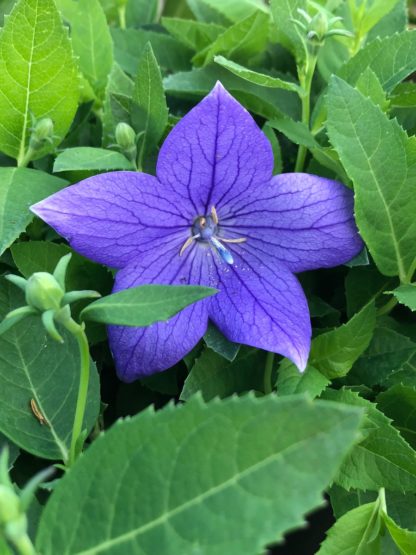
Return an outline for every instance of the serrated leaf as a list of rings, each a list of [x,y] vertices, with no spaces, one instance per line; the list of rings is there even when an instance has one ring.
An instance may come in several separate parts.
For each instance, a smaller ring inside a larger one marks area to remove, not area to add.
[[[262,399],[244,398],[204,404],[197,398],[182,406],[170,406],[155,413],[148,410],[130,420],[120,423],[95,441],[85,454],[56,487],[43,513],[36,542],[37,548],[43,555],[81,555],[126,553],[130,554],[191,555],[197,551],[206,555],[260,553],[267,542],[281,539],[284,532],[301,524],[303,515],[321,502],[320,493],[332,478],[344,455],[355,440],[361,412],[325,402],[312,403],[302,397],[279,398],[269,396]],[[92,490],[99,499],[92,512],[89,501]]]
[[[339,403],[344,403],[362,407],[366,410],[366,434],[363,440],[355,446],[345,460],[336,479],[336,483],[347,489],[354,488],[362,490],[379,490],[382,486],[393,491],[408,492],[416,492],[416,453],[400,435],[398,431],[391,425],[390,420],[369,401],[346,389],[338,390],[327,389],[321,397]]]
[[[356,83],[356,88],[365,96],[371,100],[374,104],[379,106],[384,112],[388,109],[389,105],[389,101],[386,99],[386,95],[375,73],[371,68],[367,67],[363,73],[361,74]]]
[[[209,287],[191,286],[144,285],[123,290],[109,295],[91,303],[80,314],[81,319],[109,324],[131,326],[147,326],[158,321],[165,321],[187,306],[204,298],[214,294],[218,291]]]
[[[376,501],[355,508],[343,515],[330,529],[327,533],[327,537],[316,555],[380,555],[380,526],[379,505]]]
[[[416,70],[416,60],[414,54],[416,47],[416,31],[405,31],[381,39],[377,38],[362,49],[337,72],[337,75],[352,85],[355,85],[358,79],[367,68],[370,68],[376,75],[385,91],[389,92],[404,79],[409,75]]]
[[[314,398],[320,395],[330,382],[321,372],[309,364],[303,373],[299,372],[296,366],[287,359],[284,359],[280,365],[278,371],[278,375],[276,387],[278,395],[288,395],[306,393],[312,398]]]
[[[361,311],[356,314],[345,324],[335,329],[320,335],[313,339],[309,358],[310,364],[316,368],[326,377],[330,379],[345,376],[359,357],[367,348],[371,340],[374,330],[376,319],[376,314],[374,304],[370,303],[364,307]]]
[[[71,27],[71,38],[74,51],[78,57],[79,67],[91,86],[98,98],[103,98],[108,76],[113,66],[113,47],[112,40],[104,12],[99,0],[79,0],[73,3],[73,7],[69,20]]]
[[[394,425],[413,448],[416,448],[416,387],[406,386],[401,384],[397,384],[377,396],[377,406],[385,415],[391,419]]]
[[[402,285],[400,286],[392,292],[393,294],[400,303],[405,305],[413,311],[416,311],[416,284],[410,284],[406,285]]]
[[[217,37],[225,31],[225,27],[212,23],[207,23],[199,21],[195,21],[190,19],[184,19],[163,17],[161,21],[163,26],[167,29],[170,34],[187,47],[195,51],[201,50],[205,48],[214,41],[215,41]]]
[[[54,162],[53,171],[56,172],[70,171],[89,170],[99,171],[120,170],[130,170],[134,169],[132,164],[125,156],[118,152],[99,148],[89,147],[75,147],[66,149],[58,155]]]
[[[388,515],[384,513],[383,519],[386,526],[390,535],[394,542],[400,550],[401,555],[414,555],[416,552],[416,532],[412,531],[406,530],[397,525],[392,518]]]
[[[3,253],[24,230],[34,217],[29,208],[32,204],[36,203],[63,188],[68,183],[57,177],[49,175],[41,171],[24,168],[3,168],[0,168],[0,254]]]
[[[288,90],[300,94],[301,90],[300,86],[293,82],[283,80],[283,79],[254,71],[247,68],[228,59],[223,56],[215,56],[214,61],[234,74],[243,79],[250,82],[264,87]]]
[[[137,106],[139,114],[135,121],[134,129],[138,132],[144,131],[143,140],[141,146],[139,160],[139,167],[143,167],[143,161],[149,155],[159,142],[164,132],[168,122],[168,110],[163,86],[161,73],[150,43],[147,43],[141,58],[140,58],[132,97]]]
[[[268,125],[284,134],[288,139],[296,144],[305,146],[311,149],[319,148],[319,145],[305,123],[293,120],[293,119],[284,115],[282,117],[273,119],[268,122]]]
[[[63,329],[59,330],[65,340],[63,345],[49,338],[38,316],[31,316],[21,321],[0,337],[0,408],[2,416],[0,420],[0,431],[21,448],[39,457],[49,459],[66,459],[70,442],[79,382],[79,354],[76,340]],[[90,431],[99,413],[99,383],[95,365],[91,362],[91,375],[84,426]],[[0,316],[1,320],[12,309],[25,304],[22,292],[2,279],[0,291]],[[37,407],[48,423],[42,425],[34,415],[30,405],[32,399],[36,402]]]
[[[264,376],[265,352],[242,347],[234,361],[231,363],[210,349],[205,349],[195,362],[184,384],[180,399],[185,401],[199,392],[206,401],[210,400],[216,397],[224,398],[232,395],[245,393],[251,390],[258,391],[263,391],[264,386],[263,381]]]
[[[297,59],[301,61],[305,59],[306,55],[306,42],[299,27],[292,21],[295,19],[299,19],[298,9],[306,10],[307,6],[305,0],[271,0],[271,10],[276,27],[279,34],[283,39],[283,44],[290,49]]]
[[[356,220],[360,231],[380,271],[387,276],[399,275],[402,281],[406,282],[409,274],[413,273],[416,262],[416,220],[414,216],[416,209],[416,140],[410,139],[395,120],[389,120],[385,114],[369,100],[340,79],[333,78],[330,85],[327,101],[328,111],[328,131],[330,139],[336,149],[345,168],[354,183]]]
[[[226,30],[211,44],[205,49],[195,55],[192,59],[195,65],[199,65],[203,66],[212,61],[215,55],[220,54],[230,57],[238,61],[244,61],[256,54],[262,52],[266,46],[268,36],[269,16],[258,10],[251,15],[237,22]]]
[[[416,106],[416,83],[412,82],[405,82],[399,84],[392,92],[390,99],[391,106],[394,108],[412,108]]]
[[[54,134],[57,138],[32,155],[32,159],[40,158],[62,141],[70,126],[76,111],[79,94],[77,72],[69,39],[53,0],[20,0],[10,14],[0,35],[0,75],[2,76],[0,84],[0,150],[22,163],[28,144],[33,115],[38,120],[45,117],[51,118],[54,123]]]
[[[231,362],[235,359],[240,349],[240,344],[234,343],[228,340],[219,330],[215,325],[210,322],[209,321],[207,330],[204,336],[204,340],[207,346],[222,357]]]
[[[201,0],[205,5],[222,14],[230,21],[235,22],[239,21],[259,11],[267,13],[267,8],[262,0],[227,0],[225,3],[224,0]]]

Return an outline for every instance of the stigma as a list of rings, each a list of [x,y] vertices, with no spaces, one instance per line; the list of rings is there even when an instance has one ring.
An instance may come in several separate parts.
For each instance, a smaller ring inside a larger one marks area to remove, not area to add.
[[[191,235],[184,243],[180,250],[180,257],[184,252],[194,241],[207,244],[216,251],[224,262],[231,265],[235,262],[231,252],[222,243],[241,243],[246,241],[246,238],[229,239],[223,238],[219,239],[218,236],[219,222],[217,213],[215,207],[212,206],[210,215],[199,216],[195,219],[191,229]]]

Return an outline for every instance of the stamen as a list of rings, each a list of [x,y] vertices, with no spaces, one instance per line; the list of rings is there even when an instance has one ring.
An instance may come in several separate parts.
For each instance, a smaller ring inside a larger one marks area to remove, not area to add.
[[[225,243],[242,243],[247,241],[247,238],[239,238],[231,239],[221,238],[221,241]]]
[[[218,225],[219,221],[218,216],[216,210],[214,206],[212,206],[211,211],[211,216],[213,221],[215,225]]]
[[[217,238],[213,236],[209,241],[216,249],[218,253],[219,253],[221,257],[227,264],[232,265],[234,261],[233,257],[229,250],[225,248],[222,244]]]
[[[183,256],[182,255],[187,248],[191,245],[194,240],[200,237],[200,235],[198,234],[193,236],[192,236],[187,239],[181,248],[179,254],[179,256]]]

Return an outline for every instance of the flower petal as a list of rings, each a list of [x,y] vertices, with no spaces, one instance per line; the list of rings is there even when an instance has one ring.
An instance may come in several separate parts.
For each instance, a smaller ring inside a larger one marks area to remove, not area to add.
[[[144,328],[115,326],[108,327],[110,345],[115,361],[118,375],[123,381],[131,382],[141,377],[165,370],[180,361],[196,344],[206,331],[208,320],[208,301],[204,299],[186,308],[167,322],[156,323]],[[128,266],[117,273],[114,292],[144,284],[196,284],[216,286],[215,272],[211,271],[213,255],[209,249],[199,248],[195,243],[187,249],[181,258],[178,253],[178,249],[172,249],[146,256],[138,263]]]
[[[260,256],[276,258],[281,261],[293,272],[298,272],[343,264],[358,254],[363,247],[354,219],[353,208],[353,192],[340,183],[329,179],[302,173],[290,173],[273,177],[269,186],[253,193],[250,202],[246,199],[235,206],[234,214],[220,221],[223,235],[233,237],[246,237],[247,241],[244,246],[250,252],[257,252]]]
[[[270,143],[249,114],[218,82],[211,93],[206,97],[177,124],[166,139],[160,151],[157,167],[158,178],[167,188],[177,191],[182,197],[185,204],[192,204],[195,216],[207,214],[212,206],[222,205],[222,214],[238,200],[271,179],[273,166],[273,156]]]
[[[236,253],[242,249],[233,247],[235,264],[227,267],[228,271],[218,270],[218,276],[220,293],[210,299],[209,316],[229,340],[238,343],[242,343],[284,355],[290,359],[303,371],[306,366],[310,347],[311,329],[308,305],[302,289],[297,279],[284,265],[279,263],[271,264],[262,260],[261,254],[255,255],[244,253],[244,259]]]
[[[173,242],[179,247],[189,235],[189,222],[180,212],[177,196],[173,193],[168,194],[154,176],[133,172],[112,172],[91,177],[77,184],[64,189],[31,207],[32,211],[54,228],[60,235],[64,236],[75,250],[93,260],[117,268],[123,267],[139,256]]]

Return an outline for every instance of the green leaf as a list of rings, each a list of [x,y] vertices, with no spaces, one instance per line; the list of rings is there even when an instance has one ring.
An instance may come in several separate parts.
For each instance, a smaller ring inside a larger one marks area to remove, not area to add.
[[[391,419],[394,425],[413,448],[416,448],[416,388],[400,384],[396,384],[384,392],[380,393],[377,397],[377,406],[385,415]]]
[[[330,529],[327,533],[327,537],[316,555],[380,555],[380,527],[379,502],[373,502],[355,508],[343,515]]]
[[[287,359],[284,359],[279,367],[276,387],[278,395],[288,395],[306,393],[312,398],[314,398],[320,395],[330,382],[321,372],[309,364],[303,373],[299,372],[296,366]]]
[[[374,72],[386,92],[391,92],[394,88],[398,84],[409,75],[416,70],[416,60],[414,54],[416,47],[416,31],[414,30],[395,34],[382,39],[378,38],[371,42],[358,52],[353,58],[343,65],[337,74],[343,79],[354,86],[364,71],[369,68]]]
[[[383,520],[387,528],[390,535],[394,542],[400,550],[401,555],[414,555],[416,552],[416,532],[409,531],[404,529],[397,525],[391,517],[387,514],[383,514]]]
[[[229,20],[233,22],[237,22],[259,11],[267,13],[267,8],[262,0],[227,0],[225,3],[224,0],[201,0],[205,5],[222,14]]]
[[[259,399],[248,397],[204,404],[198,397],[181,406],[170,405],[160,411],[146,410],[130,420],[120,422],[95,441],[70,472],[58,483],[43,513],[36,542],[37,548],[43,555],[70,554],[127,554],[190,555],[199,552],[205,555],[259,553],[271,541],[282,539],[284,532],[303,524],[303,515],[322,502],[321,491],[329,483],[347,451],[355,440],[362,411],[323,402],[312,402],[302,397],[277,398],[270,396]],[[92,512],[90,501],[92,494],[98,497]]]
[[[53,172],[71,171],[88,170],[100,171],[119,170],[133,170],[133,165],[125,156],[118,152],[99,148],[89,147],[73,147],[65,150],[57,156],[54,163]]]
[[[376,315],[374,303],[370,303],[354,316],[345,324],[331,331],[324,333],[313,339],[309,358],[310,364],[320,371],[324,376],[330,379],[345,376],[349,371],[354,363],[367,348],[371,340],[375,327]]]
[[[412,82],[405,82],[399,84],[392,92],[390,99],[391,106],[394,108],[414,108],[416,105],[416,83]]]
[[[273,153],[274,158],[274,162],[273,175],[279,175],[283,170],[283,157],[279,141],[277,137],[275,132],[267,122],[263,126],[262,130],[268,139],[271,145]]]
[[[64,328],[59,330],[64,339],[64,344],[60,344],[48,337],[41,323],[39,316],[31,316],[20,322],[0,337],[0,409],[2,416],[0,420],[0,431],[21,448],[39,457],[49,459],[66,459],[70,442],[79,382],[79,355],[76,341]],[[91,375],[84,426],[90,431],[99,413],[99,383],[95,365],[91,362]],[[3,280],[0,289],[0,317],[3,318],[11,309],[24,305],[23,293],[12,285]],[[42,425],[33,414],[30,404],[33,399],[39,410],[48,423]]]
[[[138,27],[148,24],[154,23],[156,19],[158,7],[158,0],[128,0],[126,8],[126,20],[127,26]]]
[[[207,330],[204,336],[204,340],[207,346],[214,351],[220,355],[224,358],[231,362],[234,360],[238,353],[241,345],[232,342],[225,338],[215,325],[209,322]]]
[[[143,53],[146,44],[150,42],[159,65],[162,71],[180,71],[190,69],[190,58],[193,52],[187,48],[174,38],[165,33],[161,33],[142,29],[123,29],[112,28],[111,32],[114,43],[114,53],[115,59],[122,69],[131,75],[136,75],[139,60]]]
[[[414,373],[416,361],[416,344],[410,339],[385,325],[380,324],[375,330],[372,340],[368,348],[355,364],[348,377],[356,383],[362,383],[370,387],[377,385],[388,385],[389,381],[396,379],[400,381],[403,373],[407,367],[410,367],[411,373]]]
[[[299,18],[298,9],[306,10],[306,0],[271,0],[271,11],[274,19],[275,25],[284,45],[290,49],[297,59],[301,61],[305,59],[306,55],[306,42],[299,27],[292,21]]]
[[[386,95],[375,73],[368,66],[358,79],[356,84],[356,88],[365,96],[370,99],[373,103],[381,108],[384,112],[388,110],[389,105],[389,101],[386,99]]]
[[[207,23],[188,19],[170,18],[165,17],[161,19],[162,24],[174,38],[192,50],[197,51],[204,49],[210,44],[215,41],[217,37],[225,31],[225,27],[212,23]]]
[[[113,66],[113,47],[112,40],[104,12],[99,0],[79,0],[73,3],[73,8],[69,20],[71,27],[71,36],[74,52],[78,56],[79,66],[83,74],[87,79],[98,98],[103,98],[108,76]]]
[[[33,116],[38,120],[45,117],[51,118],[54,123],[54,133],[58,138],[34,154],[32,158],[39,158],[56,146],[65,136],[75,115],[79,95],[77,72],[70,43],[53,0],[20,0],[10,14],[0,35],[0,73],[2,77],[0,85],[0,150],[22,162],[27,148]]]
[[[203,66],[208,64],[217,54],[222,54],[228,57],[231,57],[237,61],[245,61],[249,58],[263,51],[266,46],[268,35],[269,18],[267,14],[258,11],[231,26],[206,48],[194,56],[192,60],[194,64]]]
[[[263,391],[263,386],[265,358],[265,352],[245,347],[242,347],[234,361],[231,363],[210,349],[205,349],[199,358],[197,358],[184,384],[180,399],[185,401],[199,392],[206,401],[210,400],[216,397],[224,398],[232,395],[245,393],[251,390],[258,391]]]
[[[144,285],[123,290],[95,301],[88,305],[81,313],[81,319],[117,325],[134,326],[147,326],[158,321],[165,321],[187,306],[204,298],[216,294],[216,290],[208,287],[192,286],[184,286]]]
[[[268,125],[284,134],[288,139],[296,144],[304,146],[311,149],[319,148],[319,145],[305,123],[293,120],[292,118],[283,115],[282,117],[273,119],[268,122]]]
[[[247,68],[230,60],[229,60],[222,56],[215,56],[214,61],[218,64],[232,72],[232,73],[245,80],[264,87],[273,88],[278,88],[291,91],[300,94],[302,89],[295,83],[265,74],[254,71]]]
[[[393,291],[392,292],[393,294],[400,303],[405,305],[413,311],[416,311],[416,284],[410,284],[406,285],[402,285]]]
[[[217,6],[214,8],[209,5],[205,0],[186,0],[186,3],[192,13],[198,21],[202,21],[206,23],[213,23],[221,25],[226,26],[230,25],[231,20],[218,10]],[[178,0],[171,0],[171,3],[175,2],[176,5]]]
[[[164,132],[168,122],[168,111],[163,86],[161,73],[150,43],[147,43],[139,62],[133,94],[133,100],[137,105],[139,112],[139,118],[138,125],[133,126],[137,132],[144,131],[144,137],[140,152],[140,167],[143,167],[143,158],[147,156],[158,144]]]
[[[4,252],[13,242],[26,228],[33,218],[33,214],[29,211],[29,207],[33,204],[45,198],[63,188],[68,182],[58,178],[47,174],[41,171],[24,168],[3,168],[0,168],[0,254]]]
[[[365,9],[360,19],[359,26],[360,32],[363,35],[367,34],[382,18],[389,14],[398,2],[398,0],[375,0],[370,4],[366,5]]]
[[[396,279],[389,278],[380,274],[376,268],[372,266],[366,267],[355,267],[350,270],[345,280],[345,286],[347,302],[347,314],[350,317],[371,301],[376,299],[376,306],[380,304],[386,304],[386,299],[381,293],[394,286]]]
[[[362,490],[377,490],[384,487],[393,491],[407,492],[416,492],[416,453],[406,442],[384,414],[378,410],[374,404],[360,397],[347,389],[337,390],[326,389],[321,398],[337,402],[359,406],[366,410],[366,418],[364,428],[365,436],[363,440],[354,447],[345,460],[336,479],[337,483],[346,489],[354,488]]]
[[[387,276],[399,275],[402,281],[407,281],[407,275],[413,272],[416,261],[416,220],[414,216],[416,209],[416,140],[410,139],[395,120],[389,120],[385,114],[369,100],[340,79],[333,78],[330,85],[330,92],[327,100],[328,110],[328,131],[330,139],[336,149],[345,168],[354,183],[355,189],[355,198],[356,220],[361,233],[380,271]]]
[[[103,146],[107,146],[115,142],[115,130],[117,123],[122,121],[129,123],[129,117],[120,119],[118,113],[115,112],[112,102],[115,94],[122,95],[126,100],[128,106],[133,93],[134,83],[124,72],[117,63],[114,63],[108,79],[103,107],[104,111],[103,118]]]

